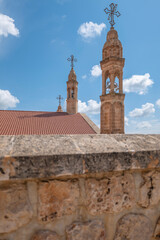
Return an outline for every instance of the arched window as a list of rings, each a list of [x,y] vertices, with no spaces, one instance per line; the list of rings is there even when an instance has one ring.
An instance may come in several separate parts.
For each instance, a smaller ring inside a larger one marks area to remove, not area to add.
[[[118,94],[119,90],[119,81],[118,77],[115,78],[114,87],[114,92],[117,92]]]
[[[72,98],[74,98],[74,88],[72,88],[71,95]]]
[[[106,81],[106,93],[110,93],[111,88],[111,84],[109,76]]]

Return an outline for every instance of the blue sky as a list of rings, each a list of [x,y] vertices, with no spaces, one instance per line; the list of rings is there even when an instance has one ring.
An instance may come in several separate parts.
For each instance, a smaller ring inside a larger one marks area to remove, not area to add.
[[[102,49],[106,39],[107,32],[110,28],[104,8],[108,7],[112,1],[96,0],[6,0],[0,0],[0,109],[32,110],[49,111],[56,111],[58,106],[57,97],[60,93],[66,99],[66,83],[70,69],[70,64],[66,59],[73,53],[78,60],[75,67],[79,86],[78,92],[79,98],[79,110],[86,113],[98,125],[100,124],[99,115],[100,100],[99,97],[102,91],[101,80],[101,73],[99,67],[99,63],[102,59]],[[160,20],[159,16],[160,0],[137,0],[131,1],[125,0],[113,1],[115,3],[118,3],[118,9],[122,14],[120,18],[116,20],[115,28],[123,45],[125,62],[124,75],[124,90],[126,94],[125,103],[126,129],[126,133],[160,133],[160,76],[159,65],[160,49],[159,45],[160,41]]]

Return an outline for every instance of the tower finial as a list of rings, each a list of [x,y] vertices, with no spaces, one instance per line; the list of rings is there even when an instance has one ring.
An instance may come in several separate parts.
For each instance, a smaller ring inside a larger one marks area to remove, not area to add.
[[[112,3],[108,6],[110,6],[110,9],[106,8],[104,10],[106,14],[109,14],[108,19],[110,22],[109,22],[112,28],[115,24],[114,17],[115,16],[120,17],[121,15],[119,11],[117,11],[117,6],[119,5]]]
[[[74,67],[74,62],[77,62],[77,59],[73,56],[75,55],[71,55],[70,58],[66,59],[70,62],[71,62],[71,69],[75,68]]]
[[[61,105],[61,100],[62,102],[63,98],[60,94],[57,98],[58,101],[59,99],[59,105],[57,111],[58,112],[63,112]]]
[[[58,101],[59,99],[59,106],[61,106],[61,102],[63,99],[63,98],[60,94],[57,98]]]

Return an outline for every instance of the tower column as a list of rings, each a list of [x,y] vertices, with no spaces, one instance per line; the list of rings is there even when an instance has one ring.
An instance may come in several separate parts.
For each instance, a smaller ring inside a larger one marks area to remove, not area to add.
[[[122,95],[123,91],[123,71],[121,71],[119,77],[119,93],[121,93]]]
[[[114,72],[112,71],[110,75],[110,83],[111,81],[110,88],[110,93],[114,93],[114,80],[115,82]]]
[[[105,72],[102,72],[102,95],[105,95],[106,93],[106,79]]]

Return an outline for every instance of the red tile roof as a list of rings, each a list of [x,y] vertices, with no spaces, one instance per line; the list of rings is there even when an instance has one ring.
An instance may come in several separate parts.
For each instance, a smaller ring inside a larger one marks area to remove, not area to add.
[[[74,115],[69,115],[68,113],[46,112],[24,111],[15,111],[1,110],[0,113],[0,135],[50,135],[55,134],[59,135],[72,134],[96,134],[96,133],[86,120],[84,119],[80,113],[78,113]]]

